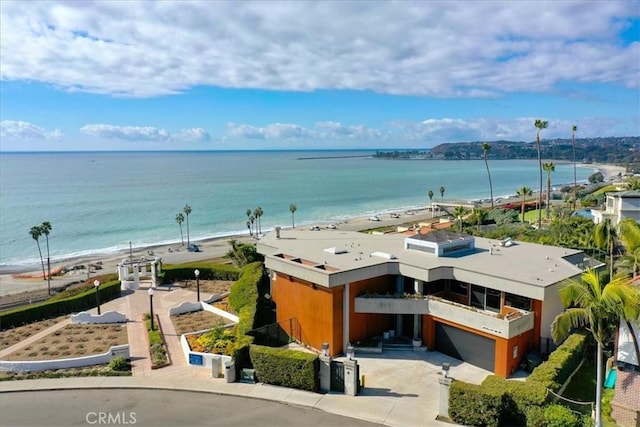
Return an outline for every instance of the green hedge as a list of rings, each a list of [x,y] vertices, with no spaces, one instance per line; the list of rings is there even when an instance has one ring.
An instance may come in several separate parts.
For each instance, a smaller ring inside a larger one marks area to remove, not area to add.
[[[263,276],[263,268],[262,263],[258,262],[245,266],[241,271],[240,277],[232,287],[229,296],[229,304],[232,310],[238,313],[239,321],[235,328],[235,341],[233,353],[233,357],[238,371],[244,368],[248,368],[252,366],[249,349],[255,338],[246,334],[253,329],[256,315],[258,299],[258,286]]]
[[[255,345],[251,345],[250,350],[250,355],[256,374],[257,379],[264,383],[299,389],[314,392],[319,391],[319,359],[317,355],[303,352],[285,349],[267,347]]]
[[[234,281],[238,280],[241,273],[240,269],[232,265],[202,262],[195,262],[190,264],[168,265],[163,265],[164,283],[172,283],[178,280],[195,280],[194,271],[197,268],[200,272],[200,279],[205,280],[225,280]]]
[[[0,330],[3,330],[29,323],[94,308],[96,303],[95,289],[92,287],[79,294],[63,299],[48,300],[37,304],[17,308],[0,313]],[[99,290],[99,299],[101,304],[114,299],[121,295],[121,285],[119,280],[114,280],[100,285]]]
[[[473,426],[479,426],[496,427],[501,425],[500,421],[503,404],[503,391],[492,387],[488,387],[454,380],[451,384],[449,398],[449,416],[451,420],[458,424]]]
[[[455,423],[474,426],[524,425],[529,422],[528,417],[540,417],[541,412],[531,409],[535,407],[543,407],[548,404],[547,397],[547,389],[557,391],[577,367],[584,356],[584,348],[590,335],[582,331],[572,335],[550,355],[547,361],[536,367],[530,376],[524,381],[513,381],[492,375],[487,377],[481,385],[468,384],[462,381],[454,381],[451,386],[449,398],[449,416]],[[532,425],[537,421],[531,420]]]
[[[577,369],[584,356],[584,351],[589,335],[584,330],[570,335],[555,351],[551,353],[547,361],[536,367],[527,379],[527,382],[538,382],[545,387],[555,391],[559,390],[573,372]]]

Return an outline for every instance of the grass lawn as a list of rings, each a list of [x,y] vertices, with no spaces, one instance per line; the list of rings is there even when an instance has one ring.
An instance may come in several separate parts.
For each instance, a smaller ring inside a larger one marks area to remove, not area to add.
[[[585,361],[582,366],[573,377],[563,393],[563,397],[574,400],[584,402],[591,402],[595,401],[596,385],[596,364],[590,361]],[[615,390],[603,388],[602,410],[603,418],[603,425],[606,427],[612,427],[617,425],[610,416],[611,412],[611,403]]]

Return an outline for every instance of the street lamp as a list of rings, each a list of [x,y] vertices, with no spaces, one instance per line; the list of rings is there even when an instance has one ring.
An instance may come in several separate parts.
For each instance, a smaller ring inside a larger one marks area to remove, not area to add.
[[[200,293],[199,280],[199,276],[200,272],[197,268],[194,272],[196,278],[197,292],[197,301],[200,302]]]
[[[94,285],[96,293],[95,292],[96,298],[97,314],[99,315],[101,314],[99,298],[99,290],[100,282],[99,280],[95,280],[94,283]]]
[[[150,300],[150,314],[151,324],[151,328],[152,332],[155,328],[154,327],[154,322],[153,303],[153,297],[154,291],[153,287],[150,287],[148,291],[149,296]]]

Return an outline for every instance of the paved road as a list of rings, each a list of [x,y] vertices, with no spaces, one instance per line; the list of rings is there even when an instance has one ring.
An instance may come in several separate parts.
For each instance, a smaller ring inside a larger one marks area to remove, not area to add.
[[[100,389],[96,390],[70,390],[3,393],[0,399],[0,426],[37,426],[56,427],[119,425],[168,427],[205,426],[283,426],[330,426],[369,427],[377,424],[340,416],[313,409],[290,406],[275,402],[247,398],[181,391],[132,389]]]

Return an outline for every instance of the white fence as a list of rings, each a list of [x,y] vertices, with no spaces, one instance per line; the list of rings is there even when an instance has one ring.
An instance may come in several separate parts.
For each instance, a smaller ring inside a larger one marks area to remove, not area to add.
[[[73,358],[52,360],[30,361],[0,361],[0,371],[22,372],[50,370],[55,369],[63,369],[103,364],[109,363],[114,357],[122,356],[126,359],[130,359],[130,353],[129,344],[110,347],[108,352],[102,354]]]

